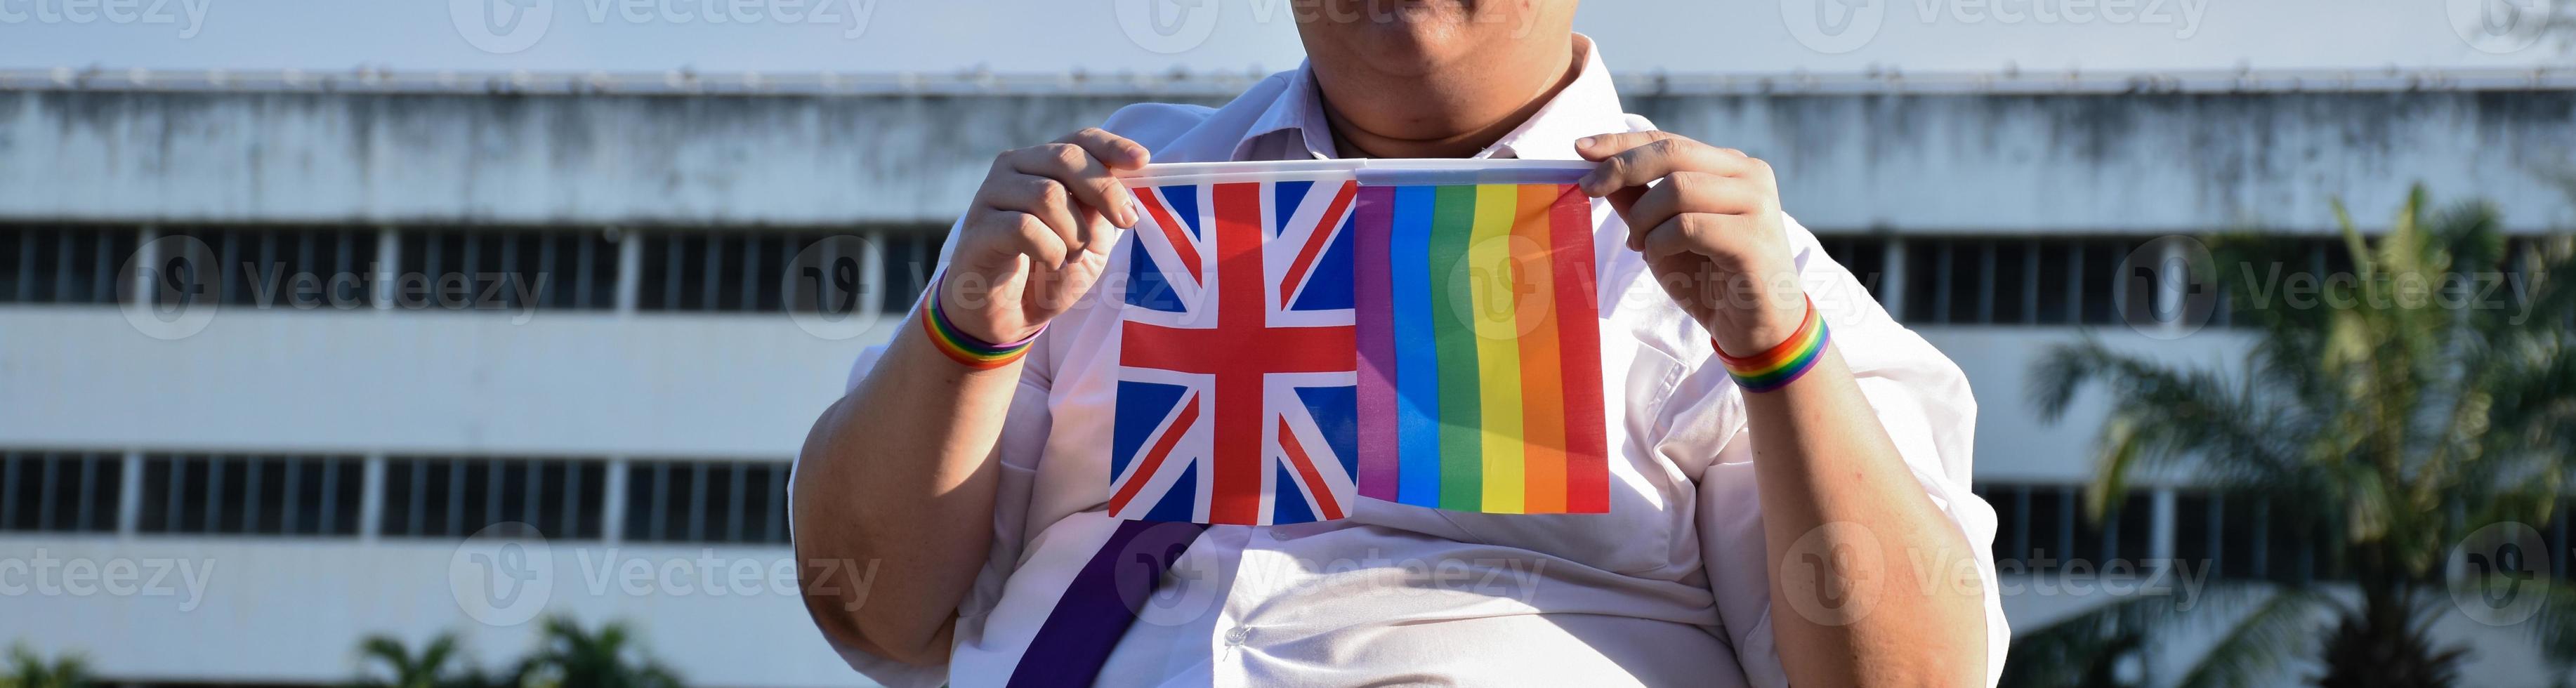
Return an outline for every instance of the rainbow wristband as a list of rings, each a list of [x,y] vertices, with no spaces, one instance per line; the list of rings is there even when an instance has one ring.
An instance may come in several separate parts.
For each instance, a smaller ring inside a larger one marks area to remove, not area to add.
[[[1025,355],[1044,328],[1017,342],[998,344],[985,342],[964,332],[947,319],[940,305],[939,295],[942,290],[943,279],[933,281],[926,296],[921,320],[923,329],[937,350],[960,364],[979,371],[1003,367],[1015,362]]]
[[[1746,357],[1733,357],[1719,349],[1716,354],[1740,388],[1749,393],[1769,392],[1790,384],[1812,369],[1819,360],[1829,341],[1828,330],[1821,313],[1809,299],[1806,317],[1798,329],[1785,341],[1761,353]]]

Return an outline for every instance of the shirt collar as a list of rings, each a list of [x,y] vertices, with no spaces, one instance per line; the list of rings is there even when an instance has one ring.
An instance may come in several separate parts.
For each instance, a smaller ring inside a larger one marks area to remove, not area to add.
[[[1559,160],[1579,159],[1572,143],[1579,137],[1630,129],[1612,78],[1591,38],[1576,34],[1577,45],[1584,51],[1584,64],[1577,77],[1523,123],[1472,157]],[[1301,63],[1279,96],[1271,102],[1237,143],[1233,158],[1242,160],[1257,140],[1272,136],[1293,137],[1309,155],[1319,159],[1336,157],[1336,147],[1309,64]]]

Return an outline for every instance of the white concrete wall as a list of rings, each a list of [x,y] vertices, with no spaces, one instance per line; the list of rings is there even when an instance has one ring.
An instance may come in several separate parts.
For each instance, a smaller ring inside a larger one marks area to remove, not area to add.
[[[2082,342],[2089,332],[2067,327],[2009,326],[1926,326],[1917,331],[1957,363],[1968,376],[1979,409],[1976,433],[1976,473],[1982,481],[2082,483],[2094,473],[2095,443],[2110,401],[2097,385],[2080,394],[2058,423],[2043,422],[2029,391],[2033,368],[2050,346]],[[2211,328],[2170,340],[2158,339],[2115,325],[2089,329],[2090,336],[2113,348],[2180,367],[2229,366],[2239,362],[2254,340],[2249,332]]]
[[[682,315],[541,310],[522,325],[503,312],[302,311],[225,307],[203,331],[181,340],[155,340],[132,327],[117,308],[101,306],[0,306],[0,441],[13,446],[262,451],[391,451],[788,458],[825,404],[839,397],[845,374],[862,347],[900,330],[895,320],[883,321],[860,338],[832,341],[805,332],[784,314]]]
[[[51,567],[54,592],[44,591],[31,570],[0,566],[0,585],[27,589],[7,596],[6,613],[0,613],[0,638],[25,642],[42,655],[81,652],[95,674],[123,681],[154,681],[346,684],[360,675],[360,638],[381,633],[402,639],[416,652],[437,632],[457,632],[470,662],[494,670],[538,647],[538,622],[495,627],[467,616],[451,589],[450,569],[460,544],[455,540],[272,539],[209,537],[47,537],[0,535],[0,561]],[[546,554],[549,588],[541,602],[532,589],[523,603],[592,623],[626,619],[642,649],[695,685],[844,686],[858,682],[813,629],[790,581],[783,589],[767,578],[776,563],[793,557],[786,547],[681,547],[552,543]],[[119,569],[132,572],[119,584],[102,580]],[[738,565],[758,570],[751,578],[735,579]],[[628,578],[638,561],[651,575]],[[191,590],[187,571],[196,571],[200,587]]]
[[[813,225],[947,222],[957,214],[996,151],[1051,139],[1151,95],[615,96],[78,90],[0,92],[0,218],[294,222],[698,223]],[[2341,195],[2373,226],[2421,179],[2444,199],[2484,198],[2499,203],[2510,228],[2525,231],[2576,226],[2567,179],[2576,174],[2576,90],[2114,94],[1885,94],[1636,96],[1626,106],[1668,129],[1759,154],[1779,166],[1786,208],[1823,231],[2190,233],[2253,226],[2317,232],[2331,227],[2328,200]]]

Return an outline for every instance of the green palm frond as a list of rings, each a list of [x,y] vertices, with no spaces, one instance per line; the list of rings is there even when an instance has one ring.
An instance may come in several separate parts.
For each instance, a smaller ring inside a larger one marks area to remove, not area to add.
[[[2551,274],[2576,274],[2576,237],[2507,240],[2492,206],[2472,203],[2436,210],[2420,186],[2413,188],[2382,234],[2365,235],[2340,203],[2335,205],[2342,250],[2315,254],[2314,242],[2241,234],[2212,239],[2215,276],[2239,323],[2253,325],[2258,336],[2241,371],[2169,365],[2115,350],[2093,339],[2055,347],[2034,366],[2030,397],[2053,423],[2087,390],[2111,397],[2086,510],[2097,515],[2125,493],[2135,473],[2190,463],[2207,487],[2252,489],[2299,506],[2280,527],[2318,535],[2352,583],[2287,583],[2226,629],[2221,640],[2180,683],[2189,686],[2248,685],[2278,676],[2288,658],[2316,647],[2329,668],[2317,681],[2326,686],[2447,685],[2463,653],[2433,637],[2425,600],[2443,597],[2441,564],[2448,547],[2476,525],[2508,521],[2545,522],[2568,504],[2560,494],[2576,471],[2576,291]],[[2078,650],[2132,656],[2142,652],[2135,636],[2162,628],[2141,615],[2136,627],[2111,624],[2129,611],[2108,607],[2081,624],[2025,636],[2031,650],[2080,670],[2104,665]],[[2535,632],[2553,659],[2576,663],[2576,590],[2554,595]],[[2353,273],[2315,283],[2313,300],[2283,282],[2322,270],[2336,254],[2351,259]],[[2322,593],[2320,585],[2362,593],[2349,602]],[[2476,291],[2512,278],[2502,299]],[[2082,672],[2057,677],[2086,683]]]
[[[2324,604],[2321,596],[2313,591],[2276,587],[2252,609],[2236,619],[2207,654],[2202,656],[2176,685],[2186,688],[2239,688],[2282,684],[2281,673],[2290,663],[2306,653],[2314,621]]]
[[[11,667],[8,674],[0,677],[0,688],[86,688],[92,684],[86,662],[77,655],[61,655],[49,661],[27,646],[22,644],[13,646],[9,653]]]
[[[491,680],[470,667],[461,666],[458,639],[453,633],[442,633],[433,637],[415,653],[399,639],[385,635],[368,636],[360,644],[360,656],[381,665],[388,679],[378,678],[375,672],[369,672],[357,681],[358,685],[397,688],[460,688],[484,685]]]
[[[2195,456],[2229,456],[2231,460],[2201,467],[2231,483],[2296,481],[2297,464],[2278,443],[2274,417],[2262,413],[2250,388],[2232,385],[2212,370],[2180,370],[2108,348],[2097,340],[2055,347],[2038,362],[2031,381],[2034,401],[2046,420],[2054,421],[2070,406],[2077,391],[2096,383],[2110,391],[2115,403],[2097,462],[2095,491],[2103,500],[2126,484],[2133,469],[2162,467],[2171,462]]]
[[[667,667],[642,656],[633,646],[628,626],[619,622],[608,622],[594,631],[586,629],[569,616],[552,616],[543,621],[544,647],[527,661],[525,673],[546,678],[560,688],[674,688],[683,685],[676,673]]]

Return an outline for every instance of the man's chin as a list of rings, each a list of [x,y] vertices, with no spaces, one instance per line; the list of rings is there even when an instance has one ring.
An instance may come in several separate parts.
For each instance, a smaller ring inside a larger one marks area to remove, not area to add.
[[[1384,73],[1422,75],[1434,73],[1467,59],[1475,50],[1473,38],[1464,26],[1434,23],[1412,24],[1390,23],[1364,30],[1355,45],[1370,62],[1373,68]]]

